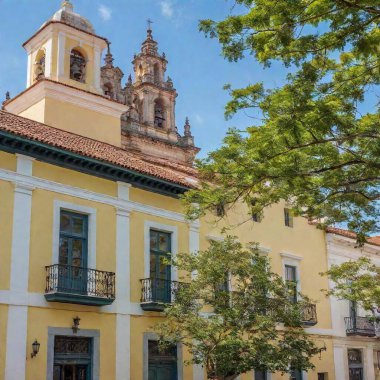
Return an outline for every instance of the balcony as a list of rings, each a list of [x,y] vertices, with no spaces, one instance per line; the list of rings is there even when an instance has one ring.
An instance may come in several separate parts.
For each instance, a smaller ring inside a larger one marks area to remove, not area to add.
[[[93,306],[102,306],[112,304],[115,298],[115,274],[111,272],[100,271],[92,269],[57,264],[50,266],[46,266],[46,279],[45,300],[52,302],[72,303]]]
[[[309,304],[304,305],[301,311],[302,321],[302,325],[306,327],[309,326],[313,326],[317,324],[317,317],[316,304],[309,303]]]
[[[375,325],[369,318],[365,317],[353,316],[355,317],[345,317],[346,333],[347,336],[361,336],[372,337],[376,336],[375,329]]]
[[[141,308],[145,311],[155,311],[160,312],[164,311],[165,307],[173,301],[175,294],[178,289],[180,283],[175,281],[166,280],[155,278],[149,278],[140,280],[141,284]]]

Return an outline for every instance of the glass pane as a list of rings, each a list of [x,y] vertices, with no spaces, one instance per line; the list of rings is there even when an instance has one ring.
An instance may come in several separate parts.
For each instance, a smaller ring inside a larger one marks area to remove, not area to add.
[[[71,265],[74,266],[82,266],[83,248],[83,241],[78,239],[73,239],[72,256],[72,261]]]
[[[361,350],[357,349],[349,349],[348,352],[348,360],[349,364],[361,364],[362,362],[362,354]]]
[[[69,215],[62,213],[61,212],[60,219],[60,231],[65,232],[71,232],[70,223],[70,219]]]
[[[84,235],[84,219],[82,218],[77,217],[73,217],[72,219],[73,223],[73,233],[77,234]]]
[[[165,252],[169,252],[170,250],[169,245],[169,241],[170,235],[166,234],[160,234],[159,239],[159,250]]]
[[[59,258],[59,264],[64,265],[68,265],[68,239],[66,238],[60,238]]]
[[[156,255],[152,254],[151,256],[150,254],[150,271],[151,277],[156,277]]]
[[[163,279],[166,279],[166,277],[168,270],[168,265],[164,264],[164,258],[162,257],[160,258],[159,269],[159,277]]]
[[[154,231],[150,231],[150,249],[157,249],[157,237],[158,233]]]
[[[81,366],[77,367],[77,380],[86,380],[87,378],[87,366]]]
[[[75,380],[74,377],[74,370],[73,366],[66,365],[64,368],[64,380]]]
[[[54,366],[53,376],[53,380],[61,380],[61,366],[57,365]]]

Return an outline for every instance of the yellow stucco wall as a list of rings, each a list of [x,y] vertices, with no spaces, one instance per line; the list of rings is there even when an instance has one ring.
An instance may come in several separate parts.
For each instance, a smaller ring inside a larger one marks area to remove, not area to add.
[[[117,186],[116,182],[104,179],[68,169],[62,168],[36,160],[33,166],[33,175],[36,177],[63,184],[98,193],[115,197],[117,196]]]
[[[50,98],[46,98],[44,123],[48,125],[97,140],[117,146],[121,146],[121,133],[120,118],[107,115],[80,106],[67,103]]]
[[[45,99],[42,99],[42,100],[32,105],[31,106],[20,113],[20,116],[43,123],[45,122]]]

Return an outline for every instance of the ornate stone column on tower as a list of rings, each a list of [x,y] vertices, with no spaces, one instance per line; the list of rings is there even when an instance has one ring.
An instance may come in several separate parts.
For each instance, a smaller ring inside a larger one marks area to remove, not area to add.
[[[130,110],[122,117],[122,145],[127,149],[135,149],[148,156],[167,159],[187,165],[191,165],[199,149],[195,147],[192,136],[183,137],[178,133],[175,117],[175,108],[177,93],[170,78],[165,75],[168,62],[164,53],[160,54],[158,50],[158,43],[154,40],[150,26],[148,27],[146,40],[142,43],[141,52],[134,56],[133,62],[135,77],[133,83],[129,82],[129,86],[133,88],[131,95]]]

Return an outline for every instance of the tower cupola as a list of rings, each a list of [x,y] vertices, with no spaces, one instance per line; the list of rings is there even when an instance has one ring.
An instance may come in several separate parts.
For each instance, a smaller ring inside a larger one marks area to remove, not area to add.
[[[91,23],[84,17],[74,12],[73,4],[68,0],[62,3],[60,8],[48,21],[44,23],[36,33],[27,41],[23,45],[27,52],[28,56],[28,66],[27,87],[31,86],[37,81],[44,78],[70,85],[88,91],[98,93],[102,93],[100,78],[101,55],[103,50],[107,47],[107,40],[95,34],[95,30]]]

